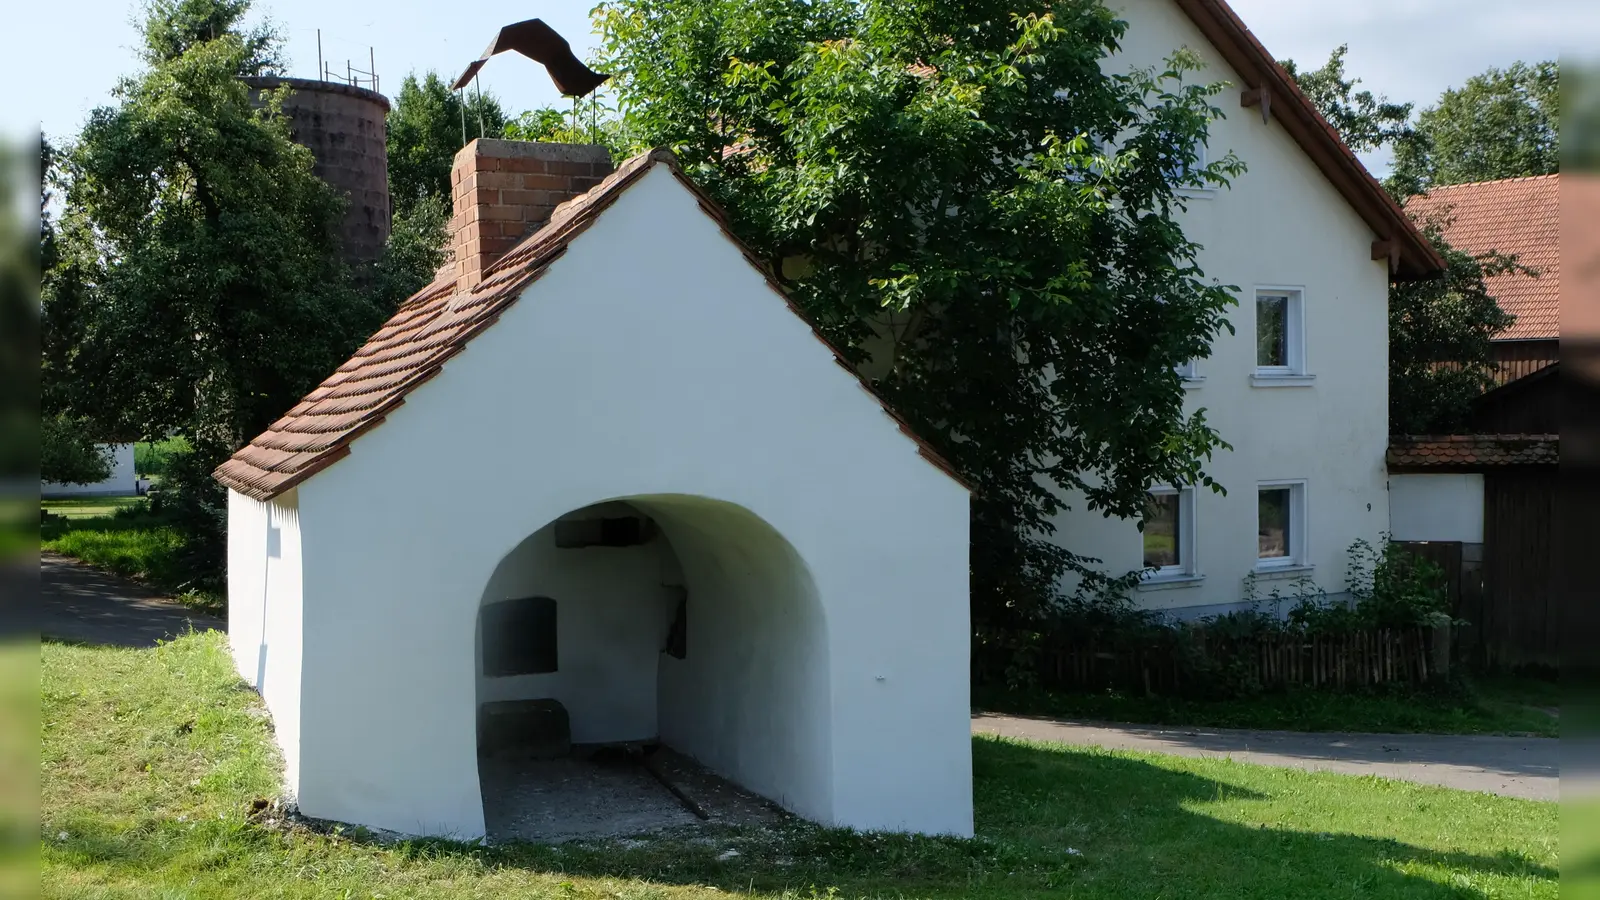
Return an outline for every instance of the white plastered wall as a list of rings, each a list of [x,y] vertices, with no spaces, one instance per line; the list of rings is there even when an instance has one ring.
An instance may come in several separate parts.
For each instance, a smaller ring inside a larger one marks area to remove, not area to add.
[[[827,799],[832,766],[828,645],[824,613],[809,572],[785,539],[744,509],[700,500],[662,498],[644,502],[673,534],[689,586],[685,659],[660,657],[661,740],[749,788],[808,818],[827,820],[832,811]]]
[[[623,194],[513,306],[338,462],[299,488],[306,546],[305,658],[300,801],[306,814],[413,833],[471,837],[484,832],[475,761],[475,616],[486,585],[501,559],[556,516],[606,500],[626,498],[665,521],[695,605],[697,554],[671,528],[717,528],[697,497],[736,507],[783,537],[798,563],[770,595],[803,595],[797,572],[810,573],[827,654],[761,656],[761,642],[726,645],[749,656],[722,669],[788,668],[764,682],[768,693],[796,683],[826,690],[826,700],[802,698],[827,723],[803,728],[816,744],[803,754],[812,770],[786,770],[796,792],[776,798],[820,821],[860,828],[970,834],[972,825],[968,673],[968,498],[966,490],[931,465],[773,291],[667,169],[657,166]],[[738,749],[704,749],[713,764],[739,772],[785,769],[774,748],[738,740]],[[735,718],[759,702],[784,704],[795,697],[730,694],[720,693],[715,715]],[[746,590],[736,544],[721,560],[729,595]],[[402,490],[421,464],[436,474],[428,491]],[[757,724],[725,718],[726,735],[752,734]],[[691,659],[705,633],[691,608]],[[688,720],[663,712],[663,732]],[[747,751],[765,761],[717,756]]]
[[[1390,475],[1390,529],[1395,540],[1482,543],[1484,538],[1484,476],[1480,473],[1408,474]]]
[[[557,548],[552,523],[528,538],[499,564],[483,595],[483,604],[538,595],[556,600],[557,662],[556,672],[502,677],[482,676],[480,635],[477,696],[479,702],[548,698],[560,701],[568,711],[572,740],[577,743],[606,743],[651,740],[657,736],[657,660],[677,606],[670,585],[683,583],[670,545],[659,535],[641,546]],[[585,511],[595,517],[605,512],[604,508]],[[625,507],[608,514],[630,514]]]
[[[1345,591],[1345,550],[1357,538],[1375,542],[1390,523],[1384,459],[1387,444],[1387,264],[1370,260],[1373,232],[1277,122],[1263,123],[1258,109],[1240,107],[1241,81],[1172,0],[1117,0],[1110,6],[1131,25],[1110,67],[1155,66],[1181,46],[1196,51],[1210,66],[1189,79],[1233,83],[1214,101],[1227,117],[1213,124],[1207,154],[1215,161],[1231,150],[1249,167],[1230,187],[1193,196],[1181,218],[1187,236],[1203,246],[1198,263],[1207,277],[1239,288],[1239,303],[1227,314],[1237,333],[1218,336],[1211,357],[1197,362],[1201,381],[1187,391],[1187,410],[1204,409],[1208,421],[1234,449],[1220,451],[1205,467],[1227,490],[1226,497],[1200,488],[1195,501],[1195,557],[1201,580],[1133,595],[1146,608],[1220,607],[1243,601],[1245,576],[1256,567],[1257,489],[1259,482],[1296,479],[1305,481],[1308,574],[1329,594]],[[1296,287],[1303,291],[1306,370],[1316,378],[1309,386],[1255,387],[1255,288]],[[1142,567],[1142,538],[1133,520],[1108,519],[1087,510],[1081,496],[1071,495],[1072,510],[1057,517],[1057,539],[1074,552],[1102,559],[1106,570],[1119,574]]]
[[[291,491],[269,502],[257,501],[230,490],[228,516],[228,639],[239,674],[261,694],[273,718],[275,738],[284,757],[287,792],[292,797],[298,793],[300,758],[302,633],[302,552],[297,492]]]

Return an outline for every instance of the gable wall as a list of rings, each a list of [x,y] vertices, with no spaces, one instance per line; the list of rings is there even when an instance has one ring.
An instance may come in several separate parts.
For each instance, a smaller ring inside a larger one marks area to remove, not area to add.
[[[967,494],[928,462],[744,259],[665,167],[657,167],[628,189],[504,315],[378,426],[354,441],[351,454],[300,487],[306,548],[306,685],[302,793],[306,813],[422,833],[481,834],[474,731],[476,611],[492,571],[520,542],[559,515],[603,500],[642,495],[691,495],[743,507],[787,539],[821,599],[828,650],[821,684],[831,699],[804,706],[830,726],[802,731],[820,744],[805,752],[827,772],[822,794],[786,799],[819,819],[862,827],[971,833],[970,750],[967,716]],[[739,701],[783,708],[784,698],[753,695]],[[780,658],[751,645],[739,651],[754,660]],[[376,742],[387,748],[379,761],[366,749]]]
[[[259,692],[273,717],[274,737],[284,757],[286,787],[290,797],[298,794],[300,750],[302,635],[302,548],[297,490],[266,502],[257,501],[230,490],[228,496],[228,639],[238,673]]]
[[[1344,591],[1344,550],[1356,538],[1376,539],[1389,520],[1383,461],[1387,442],[1387,275],[1385,263],[1369,260],[1374,235],[1278,123],[1263,124],[1258,109],[1240,107],[1240,81],[1177,5],[1169,0],[1113,0],[1111,7],[1130,23],[1122,53],[1107,62],[1112,69],[1157,66],[1180,45],[1197,51],[1210,67],[1189,77],[1195,81],[1228,80],[1234,84],[1212,101],[1227,117],[1212,126],[1208,158],[1219,159],[1231,149],[1249,168],[1227,188],[1195,195],[1182,219],[1187,235],[1204,247],[1198,259],[1206,276],[1240,288],[1239,303],[1228,316],[1237,333],[1218,336],[1211,357],[1197,363],[1202,381],[1189,388],[1187,409],[1205,409],[1207,419],[1235,449],[1219,452],[1207,469],[1229,490],[1226,497],[1201,490],[1196,499],[1196,559],[1204,581],[1176,589],[1141,591],[1135,598],[1148,608],[1217,612],[1243,599],[1244,577],[1255,567],[1257,481],[1305,478],[1309,521],[1309,552],[1316,582],[1329,592]],[[1296,286],[1304,289],[1306,364],[1316,383],[1307,387],[1255,388],[1255,286]],[[1074,498],[1075,510],[1060,516],[1058,536],[1070,550],[1104,559],[1106,568],[1119,574],[1142,566],[1141,537],[1133,521],[1106,520]]]

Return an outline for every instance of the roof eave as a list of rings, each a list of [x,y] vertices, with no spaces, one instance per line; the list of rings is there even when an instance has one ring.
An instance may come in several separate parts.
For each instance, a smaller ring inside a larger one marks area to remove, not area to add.
[[[1397,203],[1363,165],[1295,83],[1224,0],[1174,0],[1238,74],[1247,89],[1267,88],[1268,93],[1291,101],[1271,106],[1271,113],[1381,240],[1398,242],[1399,254],[1390,274],[1398,281],[1433,277],[1446,268],[1445,261]]]

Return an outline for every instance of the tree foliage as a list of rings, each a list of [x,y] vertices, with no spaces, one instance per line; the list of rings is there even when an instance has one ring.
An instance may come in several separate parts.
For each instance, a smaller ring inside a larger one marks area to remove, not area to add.
[[[1504,70],[1493,68],[1469,79],[1462,88],[1446,90],[1435,105],[1420,112],[1413,137],[1397,143],[1394,175],[1395,191],[1406,194],[1421,193],[1431,186],[1547,174],[1559,171],[1559,68],[1555,60],[1529,64],[1519,61]]]
[[[1069,491],[1091,510],[1140,517],[1153,482],[1212,485],[1203,464],[1222,441],[1200,412],[1188,416],[1175,363],[1208,355],[1234,292],[1205,278],[1177,221],[1185,187],[1224,183],[1243,169],[1231,152],[1202,168],[1195,149],[1221,111],[1212,104],[1221,86],[1188,82],[1194,57],[1179,52],[1165,69],[1113,75],[1101,69],[1127,27],[1097,2],[1022,3],[981,0],[962,4],[829,0],[612,0],[596,10],[629,132],[642,144],[670,146],[696,180],[727,208],[735,229],[779,274],[799,304],[973,485],[973,599],[977,627],[1016,625],[1053,603],[1064,574],[1076,571],[1089,588],[1106,586],[1089,561],[1048,540]]]
[[[344,201],[313,174],[311,151],[293,143],[280,107],[287,88],[255,98],[239,77],[263,57],[263,46],[249,36],[228,30],[213,39],[210,25],[189,30],[169,54],[153,54],[145,70],[118,83],[112,105],[96,110],[57,168],[57,182],[66,186],[53,265],[44,279],[46,409],[92,421],[98,433],[132,437],[182,434],[193,448],[169,480],[197,572],[216,572],[221,565],[223,496],[208,474],[217,463],[283,413],[332,370],[381,321],[382,311],[350,279],[337,239]],[[236,0],[186,0],[165,8],[193,13],[196,21],[236,23],[246,7]],[[145,36],[154,46],[167,46],[154,30]]]
[[[263,23],[247,31],[242,28],[242,22],[251,5],[250,0],[152,0],[144,7],[144,18],[141,29],[144,44],[142,56],[147,65],[155,66],[178,59],[193,47],[230,34],[243,44],[244,53],[238,59],[238,75],[265,75],[282,73],[283,61],[278,36],[270,24]]]
[[[1322,66],[1314,70],[1301,71],[1292,59],[1279,61],[1353,151],[1368,152],[1412,137],[1411,104],[1393,103],[1385,96],[1357,88],[1362,79],[1347,76],[1345,66],[1348,44],[1336,48]]]
[[[42,480],[55,483],[83,485],[102,481],[111,475],[111,452],[109,446],[98,443],[94,427],[89,420],[65,414],[58,414],[43,418],[40,434],[40,472]]]
[[[64,232],[73,234],[84,279],[77,304],[86,322],[66,374],[74,384],[93,388],[75,400],[100,422],[149,436],[178,429],[197,441],[233,446],[264,428],[339,362],[344,352],[374,324],[373,308],[354,292],[340,257],[336,229],[342,214],[341,200],[312,173],[311,152],[291,142],[275,96],[261,112],[252,107],[249,89],[234,76],[249,49],[232,34],[200,44],[116,88],[117,105],[95,110],[71,155]]]
[[[393,311],[406,299],[431,282],[438,269],[447,260],[451,206],[447,198],[434,195],[422,195],[408,204],[395,208],[391,220],[391,230],[382,255],[376,262],[369,290],[374,301],[385,311]]]
[[[1475,255],[1450,246],[1439,234],[1440,221],[1422,223],[1434,245],[1446,261],[1447,269],[1437,278],[1395,283],[1390,290],[1389,306],[1390,334],[1389,393],[1391,432],[1398,434],[1448,434],[1465,428],[1474,400],[1495,383],[1490,341],[1514,321],[1487,290],[1485,277],[1525,270],[1510,256],[1491,251]]]
[[[503,136],[510,140],[589,144],[603,145],[615,158],[625,157],[633,145],[631,137],[627,134],[625,121],[617,115],[615,110],[599,104],[597,95],[592,95],[569,112],[550,106],[525,111],[505,125]]]
[[[508,118],[493,95],[468,91],[464,102],[434,71],[429,71],[419,80],[415,74],[406,75],[387,119],[387,149],[390,192],[397,213],[408,212],[413,203],[426,196],[442,198],[448,204],[451,197],[450,173],[455,154],[470,140],[480,137],[502,137]]]

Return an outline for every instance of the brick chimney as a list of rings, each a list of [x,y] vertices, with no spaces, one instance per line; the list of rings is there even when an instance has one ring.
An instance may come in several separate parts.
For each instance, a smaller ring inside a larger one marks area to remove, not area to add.
[[[454,213],[450,225],[454,272],[464,287],[470,287],[482,280],[482,272],[531,233],[546,223],[556,205],[593,187],[614,169],[609,154],[602,146],[476,138],[455,155],[452,173]]]

